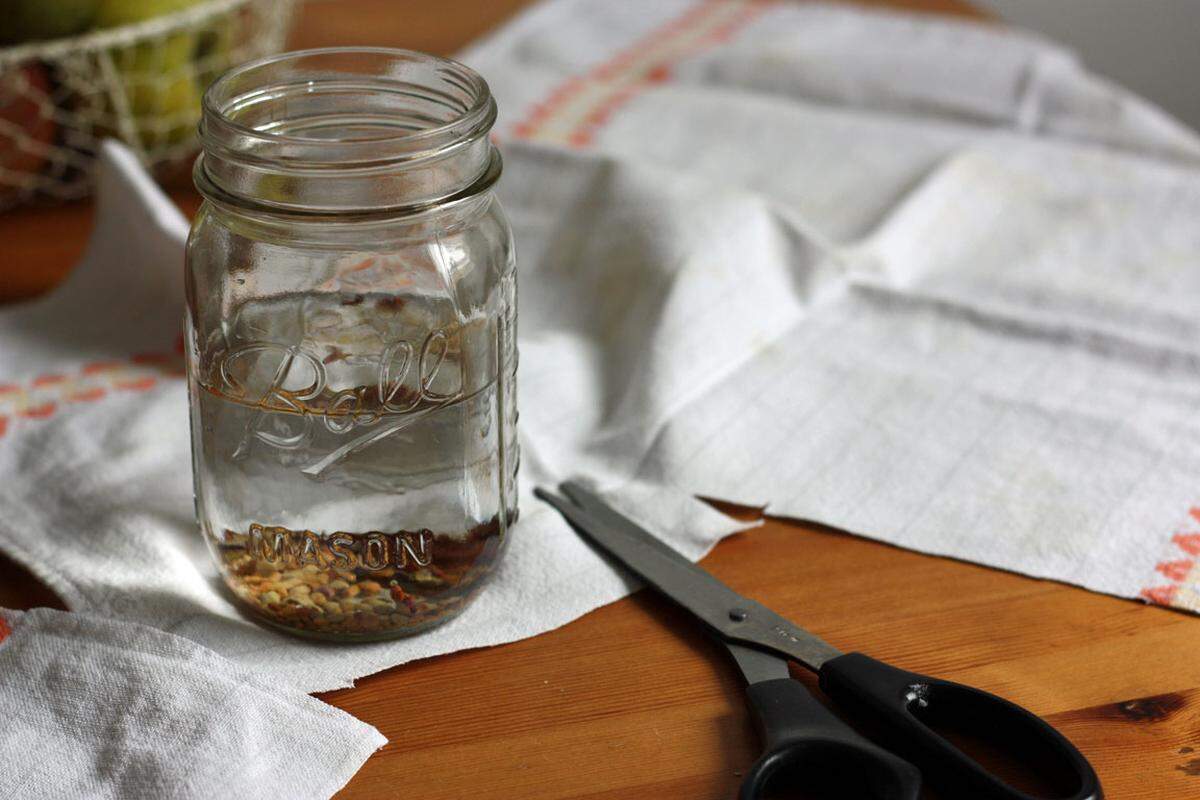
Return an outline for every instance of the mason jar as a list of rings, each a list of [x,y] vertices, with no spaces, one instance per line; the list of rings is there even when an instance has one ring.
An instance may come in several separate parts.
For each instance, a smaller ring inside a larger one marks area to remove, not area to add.
[[[516,515],[515,274],[511,230],[491,189],[502,172],[499,155],[487,136],[497,111],[485,80],[461,63],[394,48],[338,48],[289,53],[245,64],[215,81],[205,96],[195,183],[204,198],[187,243],[187,347],[196,514],[220,574],[248,611],[272,625],[304,635],[343,640],[380,639],[412,634],[461,613],[503,556]]]

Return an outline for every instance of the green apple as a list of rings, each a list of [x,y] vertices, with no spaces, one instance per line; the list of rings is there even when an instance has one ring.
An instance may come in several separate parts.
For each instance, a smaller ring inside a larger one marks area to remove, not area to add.
[[[99,28],[105,28],[139,22],[175,12],[195,4],[199,0],[99,0],[99,6],[94,25]]]
[[[15,43],[68,36],[81,33],[92,25],[97,13],[98,0],[0,0],[0,43]]]
[[[153,106],[156,110],[152,117],[135,115],[138,131],[144,145],[150,149],[185,141],[194,134],[200,115],[201,94],[193,78],[185,75],[172,78],[154,92]],[[139,106],[135,99],[135,109]]]
[[[153,149],[186,140],[193,132],[200,116],[200,92],[191,60],[196,44],[195,34],[189,32],[173,34],[157,41],[147,42],[116,52],[114,60],[121,75],[127,101],[143,146]]]
[[[199,73],[204,66],[195,62],[203,47],[216,46],[205,43],[206,31],[186,30],[159,39],[113,50],[113,57],[123,83],[126,98],[141,144],[152,150],[183,142],[192,136],[199,120],[202,91],[208,76]],[[100,0],[95,25],[102,28],[136,23],[176,12],[196,4],[197,0]]]
[[[221,14],[197,33],[197,44],[193,55],[197,72],[197,82],[202,92],[222,73],[231,65],[236,38],[237,20],[233,14]]]

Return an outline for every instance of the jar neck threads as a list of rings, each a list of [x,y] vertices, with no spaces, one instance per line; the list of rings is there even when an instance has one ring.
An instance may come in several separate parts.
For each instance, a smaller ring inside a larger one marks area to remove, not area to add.
[[[330,48],[289,53],[247,63],[223,75],[205,93],[200,131],[203,152],[195,168],[197,186],[208,199],[285,213],[333,215],[421,210],[485,191],[499,175],[499,155],[486,137],[496,118],[496,106],[486,82],[474,71],[454,61],[412,51],[382,48]]]

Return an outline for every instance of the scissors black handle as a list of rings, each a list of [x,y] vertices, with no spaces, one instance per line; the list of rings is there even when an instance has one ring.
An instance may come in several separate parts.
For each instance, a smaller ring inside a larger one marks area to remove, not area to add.
[[[790,678],[779,678],[749,685],[747,693],[765,745],[764,753],[750,769],[741,786],[738,800],[756,800],[767,796],[768,792],[805,792],[831,798],[854,798],[858,800],[917,800],[922,778],[915,767],[868,741],[831,713],[799,682]]]
[[[1004,699],[975,688],[902,670],[859,653],[848,653],[825,662],[819,672],[821,689],[840,707],[857,716],[877,722],[890,747],[920,767],[927,782],[951,788],[955,796],[983,800],[1048,800],[1015,788],[996,776],[937,732],[935,728],[957,730],[998,745],[1037,774],[1054,780],[1052,800],[1099,800],[1103,797],[1098,777],[1086,759],[1063,735],[1033,713]]]

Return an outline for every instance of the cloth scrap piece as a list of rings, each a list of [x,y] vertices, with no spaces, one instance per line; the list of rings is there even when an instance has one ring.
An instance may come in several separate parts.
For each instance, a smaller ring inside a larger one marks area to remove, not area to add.
[[[264,800],[277,798],[324,800],[338,791],[386,739],[374,728],[310,696],[271,681],[264,673],[255,674],[184,638],[153,628],[88,614],[40,608],[25,612],[0,609],[0,764],[0,797],[19,800],[52,796],[122,800],[130,798]]]

